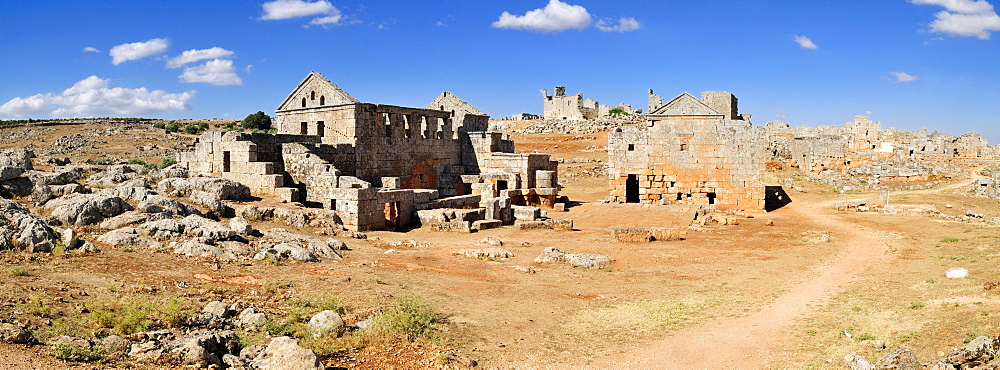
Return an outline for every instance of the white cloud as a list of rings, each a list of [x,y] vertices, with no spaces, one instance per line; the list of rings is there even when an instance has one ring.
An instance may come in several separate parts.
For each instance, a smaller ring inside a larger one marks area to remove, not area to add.
[[[112,64],[117,65],[126,61],[142,59],[146,57],[163,53],[168,49],[168,40],[161,38],[149,40],[145,42],[140,42],[118,45],[112,48],[109,53],[113,58]]]
[[[994,9],[993,5],[984,0],[910,0],[912,4],[923,5],[937,5],[946,9],[935,14],[935,20],[928,25],[929,31],[960,37],[976,37],[983,40],[990,40],[991,32],[1000,31],[1000,17]]]
[[[95,48],[91,46],[88,46],[83,48],[83,52],[87,52],[100,53],[100,50]]]
[[[159,90],[150,91],[145,88],[132,89],[116,87],[109,88],[109,79],[102,79],[96,76],[89,76],[57,95],[51,93],[39,94],[25,98],[17,97],[0,106],[0,115],[20,117],[40,114],[48,112],[50,116],[57,117],[134,116],[188,110],[187,102],[196,96],[194,91],[172,94]]]
[[[895,82],[910,82],[915,81],[919,79],[919,77],[905,73],[906,72],[890,72],[895,78]]]
[[[592,21],[590,13],[583,7],[578,5],[572,5],[556,0],[550,0],[548,4],[543,8],[532,10],[521,16],[513,15],[506,11],[501,14],[498,20],[492,23],[491,27],[542,32],[556,32],[571,29],[583,29],[589,26]]]
[[[207,59],[212,59],[230,56],[235,52],[218,47],[214,47],[209,49],[194,49],[185,51],[180,55],[169,60],[166,66],[168,68],[177,68],[189,63]]]
[[[634,17],[623,17],[616,20],[606,18],[600,20],[596,23],[596,27],[601,31],[608,32],[628,32],[636,30],[640,28],[640,24]]]
[[[245,73],[250,73],[254,65],[250,64],[243,69]]]
[[[325,27],[335,26],[341,24],[340,22],[344,19],[343,15],[339,13],[323,17],[316,18],[310,21],[308,25],[317,25]]]
[[[802,35],[794,35],[794,41],[802,48],[811,50],[815,50],[819,48],[814,42],[807,37]]]
[[[348,19],[334,6],[329,1],[323,0],[312,2],[300,0],[277,0],[264,3],[263,8],[264,14],[259,18],[262,20],[279,20],[315,16],[306,26],[315,25],[321,26],[325,28],[344,24]],[[355,22],[348,22],[345,24],[352,24]]]
[[[183,72],[179,78],[183,81],[189,83],[207,83],[218,86],[235,85],[242,85],[242,81],[236,73],[236,70],[231,60],[215,59],[199,66],[191,67],[185,67]]]
[[[303,17],[311,16],[315,15],[328,14],[332,11],[336,11],[336,8],[329,2],[325,0],[310,2],[299,0],[278,0],[274,1],[263,3],[264,16],[263,14],[260,19],[265,20],[278,20]]]

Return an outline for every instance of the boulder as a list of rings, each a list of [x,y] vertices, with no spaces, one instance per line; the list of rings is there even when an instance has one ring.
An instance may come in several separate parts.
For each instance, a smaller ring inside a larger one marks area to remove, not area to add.
[[[221,217],[231,217],[234,213],[234,211],[220,200],[216,199],[215,195],[210,193],[198,190],[194,190],[190,195],[189,198],[193,203],[202,205],[209,209],[211,213]]]
[[[187,179],[175,178],[168,178],[159,182],[157,188],[160,192],[174,196],[189,196],[194,191],[202,191],[210,194],[210,198],[216,200],[246,200],[250,198],[250,191],[248,187],[240,183],[227,179],[211,177],[195,177]]]
[[[922,369],[922,366],[915,356],[911,348],[906,345],[901,345],[882,358],[875,364],[875,368],[880,369],[898,369],[902,370],[915,369]]]
[[[185,167],[178,164],[173,165],[169,166],[162,169],[151,171],[147,174],[152,178],[158,179],[175,178],[185,178],[189,177],[189,170]]]
[[[87,182],[91,184],[103,186],[114,186],[120,183],[128,181],[145,174],[150,170],[144,166],[135,164],[123,164],[121,165],[113,165],[109,166],[103,171],[94,174],[87,178]]]
[[[15,167],[27,170],[32,170],[33,168],[31,158],[34,157],[34,153],[30,150],[23,148],[18,148],[14,149],[11,149],[0,151],[0,166],[7,167]]]
[[[86,225],[97,224],[105,219],[119,215],[134,208],[118,196],[110,196],[99,193],[97,194],[72,194],[52,200],[45,204],[44,209],[51,212],[51,216],[65,225]]]
[[[963,348],[946,356],[943,362],[963,369],[970,368],[987,364],[997,356],[1000,352],[1000,337],[996,338],[992,338],[984,336],[980,336],[971,341]]]
[[[19,177],[26,171],[22,168],[18,167],[0,166],[0,181],[5,181],[14,179]]]
[[[259,260],[264,260],[268,254],[280,257],[306,262],[320,262],[319,258],[302,244],[297,242],[292,242],[288,243],[283,243],[272,246],[272,247],[263,249],[254,256],[254,259]]]
[[[851,370],[874,370],[874,366],[863,357],[855,353],[852,353],[844,357],[845,365]]]
[[[269,343],[266,348],[257,355],[250,363],[253,367],[261,370],[282,369],[313,369],[322,370],[324,367],[317,357],[313,352],[298,345],[298,340],[286,336],[273,338]]]
[[[241,256],[217,246],[206,244],[197,240],[188,240],[181,243],[171,243],[174,249],[174,254],[180,254],[192,257],[198,257],[211,258],[226,261],[231,261],[239,259]]]
[[[31,252],[49,252],[56,246],[56,236],[52,229],[38,216],[30,213],[30,211],[16,202],[0,199],[0,250],[10,249],[23,250]]]
[[[236,235],[234,231],[226,225],[197,215],[190,215],[178,221],[185,227],[185,233],[192,236],[204,237],[210,240],[219,240],[228,239]]]
[[[98,193],[107,196],[114,196],[119,197],[128,202],[135,203],[139,203],[144,201],[149,197],[157,193],[143,187],[138,187],[122,186],[120,187],[103,189]]]
[[[98,237],[97,241],[115,247],[133,247],[157,249],[164,247],[161,243],[147,236],[135,228],[128,227],[110,231]]]
[[[30,199],[32,203],[36,206],[41,206],[43,205],[54,197],[54,195],[49,185],[39,185],[34,187]]]
[[[313,337],[321,337],[329,334],[338,335],[344,329],[345,324],[341,316],[337,312],[330,310],[325,310],[318,313],[310,319],[307,325],[307,329]]]
[[[233,217],[229,223],[229,227],[238,234],[243,235],[250,235],[253,231],[253,227],[245,218],[241,217]]]
[[[99,224],[99,227],[105,229],[117,229],[129,226],[143,224],[151,221],[162,220],[170,217],[165,214],[153,214],[136,211],[130,211],[114,217],[106,219]]]
[[[160,220],[147,222],[137,227],[137,229],[145,235],[159,240],[175,238],[183,234],[185,230],[185,226],[175,219],[166,218]]]
[[[7,323],[0,323],[0,342],[4,342],[20,344],[26,344],[34,342],[34,338],[31,332],[19,326]]]
[[[35,186],[44,185],[63,185],[73,183],[84,178],[83,173],[79,167],[65,167],[63,168],[56,168],[53,172],[37,171],[30,171],[26,172],[26,175]]]
[[[265,313],[259,312],[252,308],[246,308],[240,313],[236,319],[236,324],[242,328],[247,329],[255,329],[265,324],[267,319]]]
[[[46,344],[53,347],[62,346],[66,346],[84,348],[89,348],[93,346],[93,345],[88,339],[76,337],[67,336],[63,335],[59,335],[51,338],[47,342],[46,340]]]
[[[220,301],[212,301],[203,308],[201,312],[213,314],[223,318],[227,318],[231,316],[231,312],[229,312],[229,306]]]
[[[348,249],[345,243],[336,239],[328,238],[324,240],[317,237],[293,233],[285,229],[279,228],[269,229],[265,234],[265,241],[270,244],[294,243],[301,246],[319,257],[340,258],[343,256],[337,251]]]
[[[189,335],[172,340],[164,346],[165,356],[173,362],[186,366],[192,366],[198,368],[208,367],[212,365],[222,366],[222,356],[235,352],[236,346],[233,339],[234,335],[231,331],[223,331]]]
[[[99,342],[99,345],[108,356],[112,358],[116,358],[124,356],[128,353],[131,345],[129,341],[122,337],[117,335],[110,335]]]
[[[164,213],[171,216],[186,216],[201,213],[194,207],[183,203],[174,199],[160,195],[151,195],[137,205],[136,208],[146,213]]]

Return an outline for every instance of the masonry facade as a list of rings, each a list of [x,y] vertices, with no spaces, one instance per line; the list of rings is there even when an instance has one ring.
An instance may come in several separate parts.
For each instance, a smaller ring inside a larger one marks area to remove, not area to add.
[[[557,164],[544,154],[516,154],[513,142],[501,133],[488,131],[489,116],[450,92],[444,92],[423,109],[360,102],[318,73],[312,71],[276,109],[277,135],[209,132],[200,137],[193,151],[180,154],[180,161],[196,174],[220,176],[244,183],[254,191],[274,194],[281,198],[333,210],[347,228],[357,230],[400,229],[411,222],[415,211],[434,207],[487,208],[495,211],[483,217],[500,219],[511,205],[553,204],[558,193]]]
[[[628,203],[712,205],[719,208],[751,210],[764,210],[765,187],[763,181],[766,158],[763,127],[752,127],[748,115],[739,115],[737,98],[728,92],[704,92],[700,100],[686,92],[665,103],[650,90],[650,110],[643,125],[620,127],[609,133],[609,153],[610,201]]]
[[[563,86],[557,86],[554,90],[554,95],[548,95],[548,91],[543,88],[543,118],[553,120],[585,120],[602,118],[612,116],[612,109],[617,109],[626,114],[630,114],[639,113],[631,108],[631,105],[623,103],[615,106],[602,105],[590,98],[584,99],[583,93],[579,93],[570,95],[565,94],[566,88]]]

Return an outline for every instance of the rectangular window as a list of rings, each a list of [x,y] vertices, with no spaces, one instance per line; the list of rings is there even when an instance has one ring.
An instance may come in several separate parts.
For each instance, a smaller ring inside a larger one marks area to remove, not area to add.
[[[308,123],[306,122],[301,122],[300,125],[300,134],[303,135],[307,135],[308,133]]]
[[[634,151],[635,149],[635,145],[633,144],[628,144],[628,151]]]

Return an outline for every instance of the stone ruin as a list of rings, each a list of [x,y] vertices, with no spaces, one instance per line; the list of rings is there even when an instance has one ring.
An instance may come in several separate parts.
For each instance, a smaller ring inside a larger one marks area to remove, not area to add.
[[[193,150],[179,154],[179,163],[190,170],[192,175],[217,176],[245,184],[255,192],[274,195],[284,201],[297,202],[334,211],[340,222],[350,230],[400,230],[416,220],[417,211],[436,209],[482,209],[471,217],[511,224],[514,218],[512,206],[553,206],[558,196],[557,164],[546,154],[519,154],[514,152],[514,144],[505,134],[488,131],[489,116],[450,92],[443,92],[425,108],[413,108],[360,102],[318,73],[312,71],[288,96],[276,110],[277,134],[208,132],[199,137]]]
[[[610,201],[624,203],[706,205],[727,209],[763,210],[765,197],[763,178],[766,159],[763,127],[752,127],[748,115],[739,115],[736,97],[727,92],[704,92],[701,100],[685,92],[665,104],[650,90],[650,110],[643,125],[619,127],[608,134]]]
[[[780,121],[769,122],[765,127],[771,153],[777,159],[784,159],[807,174],[818,174],[826,171],[845,172],[850,168],[887,162],[939,161],[951,158],[974,159],[995,157],[1000,151],[1000,147],[991,145],[980,135],[973,132],[956,137],[950,134],[935,132],[928,134],[926,129],[910,131],[881,128],[880,121],[872,122],[868,116],[856,116],[853,121],[845,124],[841,127],[832,126],[808,127],[792,127]],[[905,180],[915,176],[921,176],[910,180],[926,180],[926,174],[921,171],[903,171],[894,175],[889,173],[887,177],[901,177]]]
[[[590,98],[584,99],[582,93],[570,95],[565,95],[565,86],[557,86],[554,91],[554,95],[548,95],[548,91],[543,88],[543,118],[550,120],[587,120],[607,117],[611,115],[610,110],[616,108],[620,109],[627,114],[639,113],[631,108],[631,105],[622,103],[617,106],[612,106],[602,105]]]

